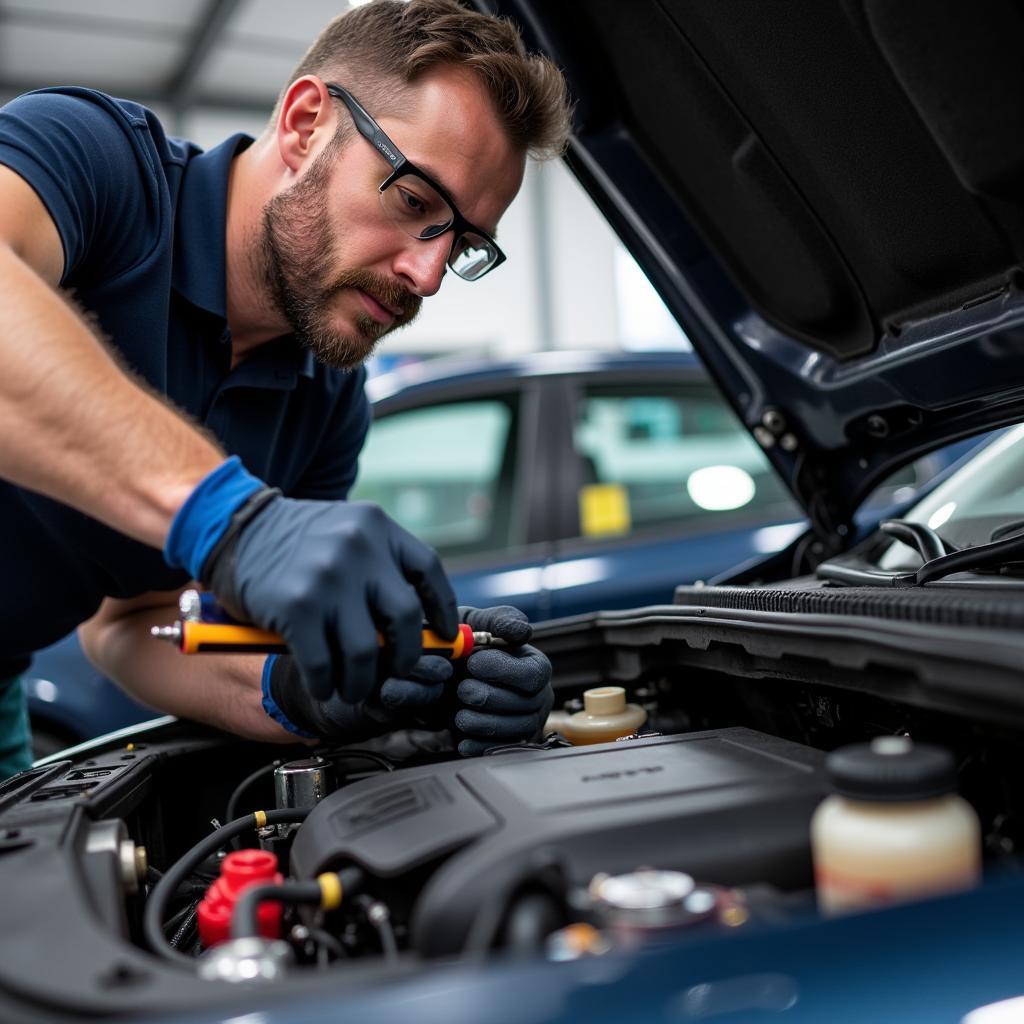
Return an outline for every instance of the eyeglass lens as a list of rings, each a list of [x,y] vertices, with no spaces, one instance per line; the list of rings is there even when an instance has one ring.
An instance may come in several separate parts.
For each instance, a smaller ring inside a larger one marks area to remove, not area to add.
[[[389,218],[411,237],[427,240],[442,234],[450,228],[454,220],[454,214],[450,206],[435,189],[417,175],[401,175],[380,194],[382,207]],[[458,276],[471,280],[485,272],[494,262],[496,253],[492,245],[475,232],[464,232],[455,240],[448,263]]]

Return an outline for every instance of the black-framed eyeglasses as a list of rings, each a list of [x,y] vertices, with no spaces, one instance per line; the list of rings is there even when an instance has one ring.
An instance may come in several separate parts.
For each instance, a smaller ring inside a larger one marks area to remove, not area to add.
[[[335,83],[326,82],[325,86],[329,94],[343,102],[351,115],[358,131],[388,162],[393,170],[379,187],[381,205],[387,216],[406,233],[415,239],[430,240],[452,230],[454,238],[446,264],[460,277],[468,281],[477,280],[506,260],[505,255],[490,236],[464,218],[447,192],[425,172],[409,161],[350,92]]]

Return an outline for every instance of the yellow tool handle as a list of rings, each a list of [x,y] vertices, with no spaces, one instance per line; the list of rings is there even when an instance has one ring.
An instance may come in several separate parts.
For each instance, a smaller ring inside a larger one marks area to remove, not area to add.
[[[287,653],[288,649],[283,639],[279,634],[252,626],[184,620],[180,624],[180,651],[186,654],[213,653]],[[424,630],[422,634],[423,653],[447,658],[452,660],[467,657],[474,647],[472,628],[462,623],[455,640],[445,640],[432,631]],[[385,637],[378,631],[377,638],[379,646],[385,646]]]
[[[187,654],[210,653],[287,653],[287,646],[279,634],[253,626],[221,623],[209,623],[197,621],[181,621],[180,652]]]
[[[427,655],[433,655],[453,660],[468,657],[474,647],[474,640],[472,628],[465,624],[460,624],[458,632],[454,640],[445,640],[433,631],[429,630],[422,630],[422,654]],[[378,633],[378,643],[383,646],[385,641],[382,635]]]

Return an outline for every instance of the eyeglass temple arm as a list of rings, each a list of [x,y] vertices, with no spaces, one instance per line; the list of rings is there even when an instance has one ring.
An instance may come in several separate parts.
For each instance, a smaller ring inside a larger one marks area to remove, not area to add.
[[[354,97],[346,90],[334,83],[325,83],[329,93],[342,101],[348,109],[358,130],[380,153],[396,169],[405,162],[405,158],[377,123]]]

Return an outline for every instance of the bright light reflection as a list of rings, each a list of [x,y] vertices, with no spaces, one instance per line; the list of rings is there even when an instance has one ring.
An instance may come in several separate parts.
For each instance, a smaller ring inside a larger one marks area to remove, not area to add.
[[[936,530],[947,522],[951,518],[957,507],[956,501],[950,501],[939,508],[929,517],[927,524],[932,530]]]
[[[769,554],[782,550],[807,530],[807,523],[790,523],[761,528],[755,531],[752,538],[753,547],[758,553]]]
[[[506,597],[512,595],[535,593],[541,589],[543,580],[543,571],[541,567],[532,567],[525,569],[508,571],[491,575],[481,582],[481,590],[492,597]]]
[[[606,559],[600,558],[576,559],[575,560],[559,564],[553,564],[546,567],[543,578],[547,589],[554,590],[590,584],[609,578],[610,568]]]
[[[44,679],[39,679],[34,682],[32,688],[34,696],[40,700],[46,702],[54,702],[57,698],[58,690],[56,685],[51,681]]]
[[[509,571],[493,574],[480,582],[481,589],[489,596],[497,598],[508,597],[537,592],[543,589],[550,591],[591,584],[607,579],[612,573],[607,559],[594,557],[569,561],[564,563]]]
[[[1017,1024],[1024,1019],[1024,997],[1016,997],[980,1007],[966,1014],[961,1020],[961,1024]]]
[[[728,465],[721,465],[702,468],[689,475],[686,486],[689,496],[700,508],[710,511],[721,511],[737,509],[749,503],[755,495],[756,486],[751,475],[739,467]]]

